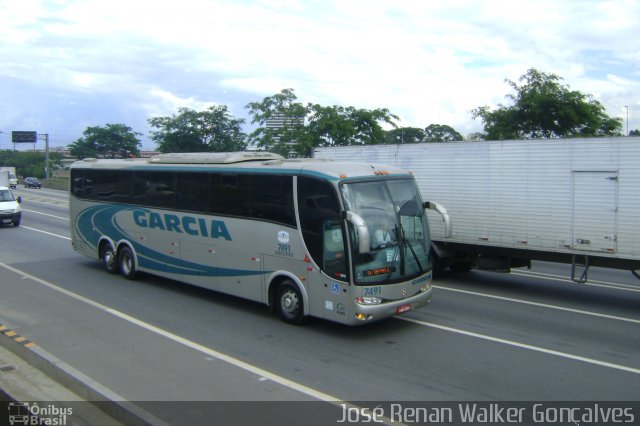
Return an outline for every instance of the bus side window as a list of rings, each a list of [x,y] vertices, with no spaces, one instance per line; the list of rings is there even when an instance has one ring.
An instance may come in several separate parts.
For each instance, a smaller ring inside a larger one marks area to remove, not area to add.
[[[212,188],[211,207],[210,209],[213,214],[221,214],[242,217],[246,217],[250,216],[249,203],[250,205],[250,176],[239,174],[223,174],[212,174]]]
[[[116,201],[123,203],[131,203],[131,192],[133,185],[133,172],[129,171],[120,171],[119,173],[118,186],[116,198]]]
[[[146,172],[134,172],[133,177],[133,181],[131,191],[131,203],[138,205],[145,205],[146,201]]]
[[[210,186],[210,179],[211,175],[208,173],[187,173],[183,174],[177,174],[176,179],[176,208],[182,210],[200,212],[207,212],[209,208]]]
[[[173,173],[167,172],[147,172],[147,184],[146,199],[147,205],[170,209],[175,208],[175,191],[173,179]]]
[[[253,175],[251,181],[251,218],[268,220],[285,224],[295,226],[294,211],[292,192],[292,176],[268,175]]]
[[[84,174],[84,170],[80,169],[72,169],[71,174],[71,191],[73,195],[80,198],[84,198],[84,193],[83,193],[85,181]]]

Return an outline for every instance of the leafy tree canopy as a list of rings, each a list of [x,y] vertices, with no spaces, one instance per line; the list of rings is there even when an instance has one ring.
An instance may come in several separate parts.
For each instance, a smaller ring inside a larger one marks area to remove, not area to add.
[[[141,133],[134,132],[131,128],[123,124],[108,124],[104,127],[97,126],[93,127],[89,127],[84,131],[83,136],[68,146],[71,155],[77,158],[97,157],[110,158],[125,158],[139,155],[139,150],[138,148],[141,144],[137,136],[141,135]]]
[[[464,140],[463,136],[453,128],[447,125],[431,124],[425,128],[425,142],[443,142],[460,141]]]
[[[611,118],[605,112],[604,106],[590,95],[570,90],[568,86],[561,84],[562,78],[554,74],[545,73],[532,68],[519,79],[519,84],[509,80],[504,80],[515,90],[515,94],[509,94],[505,96],[514,103],[510,106],[500,105],[494,110],[487,106],[479,107],[471,111],[474,118],[480,118],[484,124],[485,138],[491,140],[576,137],[621,135],[622,120],[618,118]]]
[[[246,105],[250,115],[253,117],[251,123],[260,125],[249,135],[249,142],[257,146],[280,154],[286,157],[290,155],[301,155],[305,156],[313,144],[305,124],[305,120],[308,113],[307,107],[297,101],[297,97],[293,89],[284,89],[279,93],[265,98],[260,102],[252,102]]]
[[[225,105],[210,106],[206,111],[197,111],[187,108],[180,108],[177,114],[167,117],[155,117],[148,120],[152,128],[157,129],[151,132],[151,139],[157,143],[159,152],[224,152],[241,151],[246,148],[245,134],[240,130],[244,120],[233,117]]]
[[[298,101],[293,89],[283,89],[280,93],[265,98],[260,102],[249,103],[246,107],[253,118],[251,123],[260,125],[249,137],[251,142],[258,146],[284,155],[309,156],[316,146],[338,146],[358,144],[376,144],[385,142],[386,135],[380,123],[387,123],[395,128],[394,120],[399,118],[383,108],[371,110],[337,106],[325,106],[310,103],[305,106]],[[278,127],[271,126],[270,123],[277,123]]]
[[[31,176],[41,178],[45,177],[45,152],[4,150],[0,150],[0,166],[10,166],[16,168],[16,176],[23,177]],[[58,152],[49,152],[49,162],[50,168],[62,168],[62,154]]]
[[[634,129],[636,130],[632,130],[629,132],[629,136],[640,136],[640,129]]]
[[[425,132],[422,128],[408,127],[403,127],[390,130],[386,132],[386,144],[398,144],[419,143],[425,141]]]

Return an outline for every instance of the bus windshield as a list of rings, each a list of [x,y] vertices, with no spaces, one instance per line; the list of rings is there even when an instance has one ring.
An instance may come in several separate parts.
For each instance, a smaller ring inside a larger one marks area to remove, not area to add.
[[[346,209],[355,213],[363,219],[369,231],[370,241],[369,253],[364,253],[359,248],[358,234],[351,225],[349,235],[352,240],[353,276],[356,285],[378,285],[410,280],[431,270],[431,260],[429,256],[429,236],[426,217],[419,192],[413,179],[394,179],[388,180],[347,183],[341,185],[341,192]]]

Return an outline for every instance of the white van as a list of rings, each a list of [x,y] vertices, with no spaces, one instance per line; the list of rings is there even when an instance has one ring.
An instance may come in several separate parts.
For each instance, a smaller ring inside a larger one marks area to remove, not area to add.
[[[0,186],[0,224],[13,224],[13,226],[19,226],[21,219],[21,209],[20,204],[22,201],[21,197],[16,198],[12,190],[8,187]]]

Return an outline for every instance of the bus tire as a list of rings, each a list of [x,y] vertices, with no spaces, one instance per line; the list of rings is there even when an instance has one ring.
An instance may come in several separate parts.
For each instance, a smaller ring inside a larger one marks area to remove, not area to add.
[[[134,255],[132,251],[129,247],[125,245],[120,250],[118,256],[118,263],[121,275],[125,278],[131,280],[136,278],[137,271],[136,269]]]
[[[100,256],[101,262],[103,266],[108,273],[114,274],[119,272],[118,263],[118,259],[116,253],[111,244],[105,242],[102,246]]]
[[[282,320],[291,324],[301,324],[304,320],[304,307],[302,295],[299,289],[291,280],[288,279],[281,282],[278,286],[276,296],[276,305],[277,311]]]

